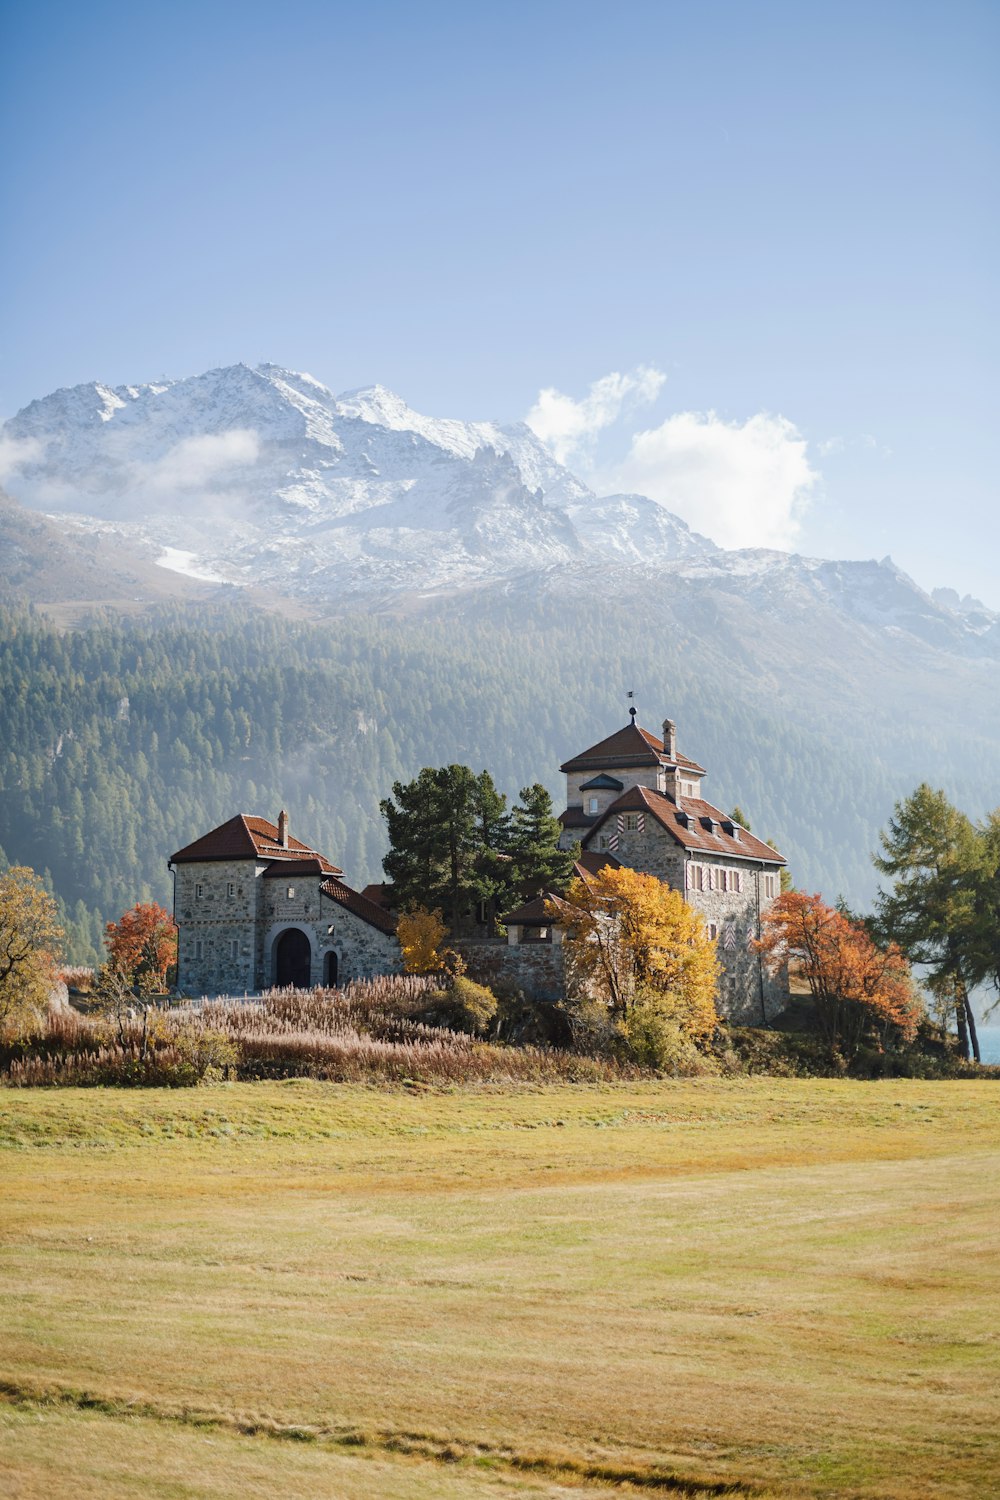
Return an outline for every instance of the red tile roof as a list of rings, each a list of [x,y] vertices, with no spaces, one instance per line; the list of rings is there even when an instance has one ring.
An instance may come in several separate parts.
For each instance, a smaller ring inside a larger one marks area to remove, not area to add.
[[[574,867],[577,875],[584,880],[590,880],[608,868],[621,868],[621,862],[610,853],[596,851],[584,850],[581,854],[580,859],[575,862]]]
[[[633,722],[560,766],[562,772],[616,767],[621,768],[644,765],[676,764],[704,775],[704,768],[685,756],[677,755],[673,760],[664,753],[663,741]]]
[[[370,925],[388,935],[394,935],[396,930],[396,920],[383,908],[360,893],[352,889],[339,879],[332,878],[323,882],[320,888],[321,895],[326,896]]]
[[[380,882],[367,884],[360,892],[361,896],[386,910],[392,910],[394,885],[390,882]]]
[[[732,824],[727,814],[703,800],[683,797],[679,806],[668,795],[640,786],[631,788],[613,803],[587,836],[588,843],[607,822],[628,811],[648,811],[679,845],[689,850],[781,865],[786,861],[777,851],[744,829],[739,829],[739,837],[724,830],[723,824]],[[710,819],[718,826],[711,832],[703,822]]]
[[[338,874],[343,873],[313,849],[296,838],[289,836],[287,849],[279,843],[277,826],[268,820],[256,816],[240,814],[171,855],[169,864],[218,860],[294,860],[306,856],[320,860],[326,872]]]

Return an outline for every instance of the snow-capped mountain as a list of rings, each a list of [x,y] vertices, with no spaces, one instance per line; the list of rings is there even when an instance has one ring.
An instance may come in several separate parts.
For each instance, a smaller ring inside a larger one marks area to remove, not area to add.
[[[1000,656],[1000,617],[949,590],[923,592],[888,559],[874,562],[826,562],[763,550],[724,551],[661,505],[642,494],[598,496],[553,457],[528,426],[428,418],[381,385],[336,395],[310,376],[267,364],[252,368],[239,364],[189,378],[112,388],[96,382],[55,392],[28,405],[0,429],[13,497],[56,522],[64,537],[141,557],[205,582],[247,585],[325,609],[358,595],[436,594],[488,585],[584,589],[620,587],[624,570],[638,587],[710,588],[716,598],[738,595],[762,616],[779,617],[783,601],[801,611],[813,599],[871,630],[900,632],[929,646],[980,656]]]
[[[185,380],[112,388],[96,383],[56,392],[23,408],[2,431],[22,460],[11,489],[20,500],[47,513],[89,518],[192,561],[192,570],[237,583],[258,582],[315,598],[371,586],[438,588],[487,581],[521,570],[586,559],[598,536],[604,552],[625,562],[639,555],[664,561],[716,550],[652,500],[630,496],[601,501],[552,457],[528,427],[427,419],[382,386],[336,396],[310,377],[268,365],[237,365]]]

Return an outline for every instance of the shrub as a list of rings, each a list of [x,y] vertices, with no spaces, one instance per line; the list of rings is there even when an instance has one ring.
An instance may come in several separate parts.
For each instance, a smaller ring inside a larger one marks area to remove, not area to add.
[[[509,1047],[485,1042],[470,1033],[427,1024],[423,1017],[440,996],[473,1026],[488,1024],[496,1003],[490,991],[459,978],[454,989],[442,992],[425,979],[402,976],[353,984],[340,991],[281,990],[252,1001],[219,1000],[168,1012],[151,1007],[134,1014],[124,1012],[113,1020],[53,1011],[23,1039],[0,1048],[0,1081],[14,1086],[98,1084],[188,1086],[226,1076],[242,1079],[303,1077],[350,1082],[492,1083],[602,1080],[629,1076],[628,1066],[545,1047]]]

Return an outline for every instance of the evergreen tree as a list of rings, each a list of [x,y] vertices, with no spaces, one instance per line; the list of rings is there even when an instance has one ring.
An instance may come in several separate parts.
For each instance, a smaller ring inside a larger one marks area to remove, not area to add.
[[[511,815],[509,848],[511,857],[512,883],[523,898],[529,898],[545,890],[562,891],[572,878],[574,861],[579,850],[565,851],[558,847],[562,829],[560,822],[552,813],[552,799],[543,784],[535,783],[521,789],[518,802]]]
[[[468,767],[455,764],[435,769],[425,767],[411,783],[394,782],[392,798],[379,803],[387,824],[391,847],[383,862],[387,876],[394,882],[399,906],[440,907],[448,916],[452,932],[457,932],[474,906],[496,895],[495,849],[487,847],[483,840],[503,837],[504,802],[486,771],[477,778]]]
[[[972,964],[975,983],[990,983],[1000,991],[1000,809],[996,809],[977,831],[980,853],[976,874]]]
[[[984,851],[971,821],[950,803],[944,792],[922,783],[910,797],[897,804],[888,828],[880,835],[884,853],[873,858],[877,870],[893,879],[892,889],[879,895],[876,914],[878,926],[887,939],[896,942],[911,962],[928,967],[930,990],[947,1009],[954,1012],[962,1055],[981,1060],[969,989],[976,981],[976,894]]]

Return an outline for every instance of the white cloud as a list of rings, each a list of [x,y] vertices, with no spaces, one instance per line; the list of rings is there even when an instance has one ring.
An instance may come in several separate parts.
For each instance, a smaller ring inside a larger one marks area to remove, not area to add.
[[[617,422],[627,407],[651,404],[658,396],[667,378],[664,373],[650,366],[640,366],[630,374],[611,373],[592,383],[587,394],[579,402],[551,387],[541,390],[535,403],[525,419],[527,424],[550,450],[558,462],[565,464],[589,458],[596,438],[601,431]]]
[[[257,432],[247,429],[235,429],[218,435],[205,435],[183,439],[153,464],[141,466],[141,472],[136,476],[140,483],[158,491],[202,488],[225,476],[228,470],[254,463],[259,455],[260,443]]]
[[[10,478],[15,478],[21,469],[42,455],[43,445],[40,440],[33,438],[18,438],[0,435],[0,484],[6,483]]]
[[[603,490],[631,491],[648,495],[725,547],[765,546],[784,549],[793,548],[812,488],[820,477],[808,462],[807,441],[789,420],[760,412],[743,423],[727,422],[711,411],[676,413],[654,429],[635,433],[625,461],[598,476]]]

